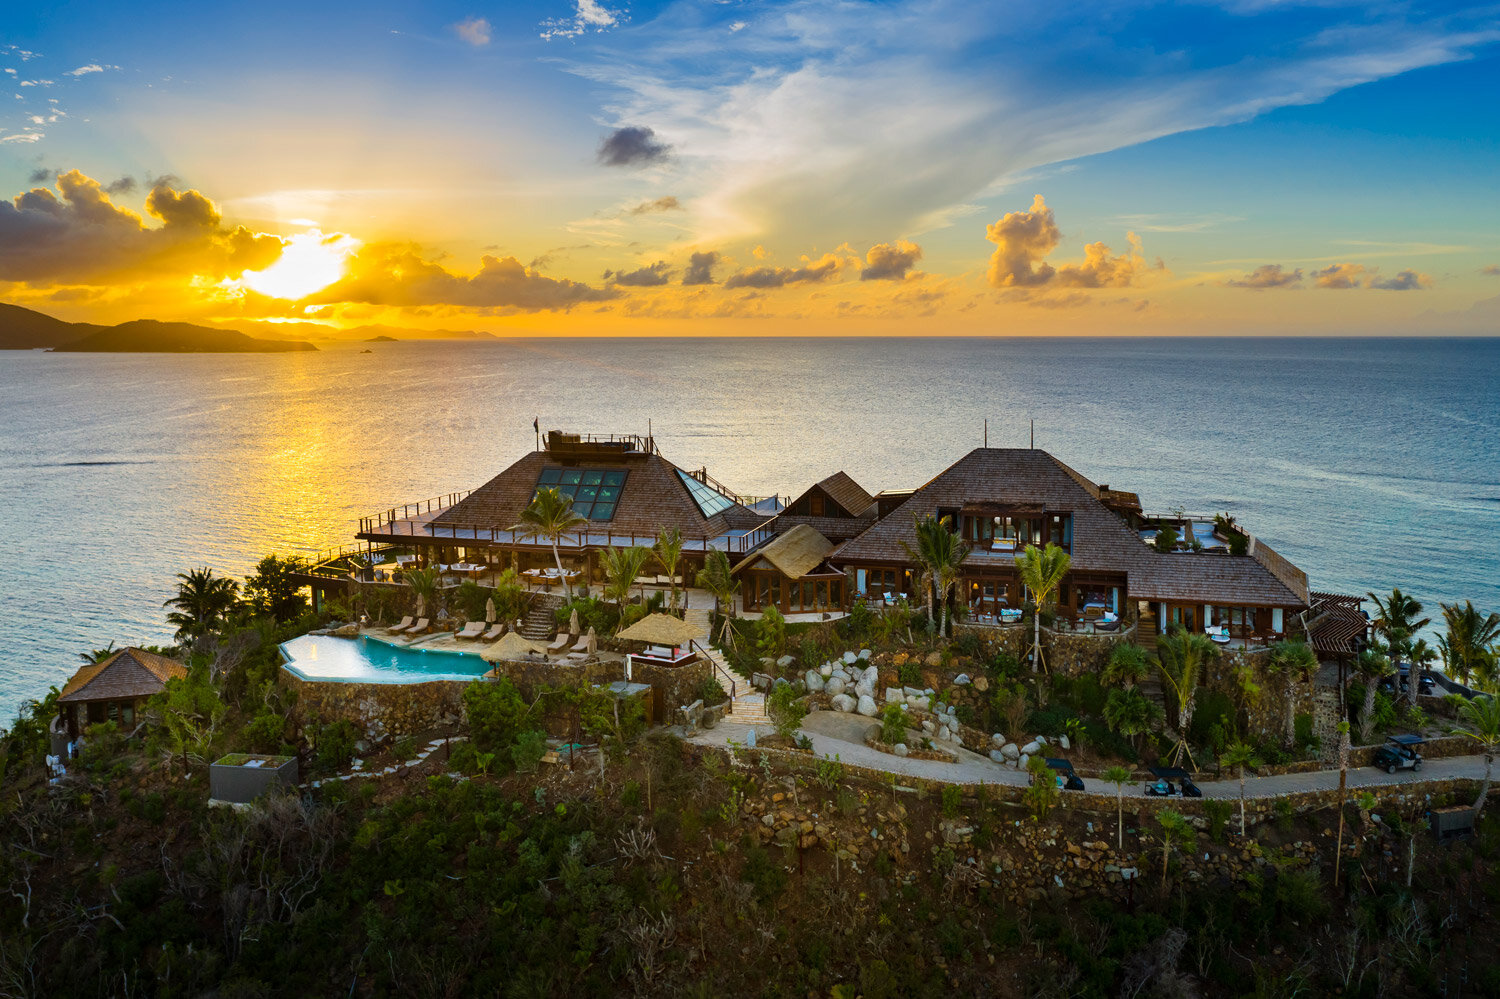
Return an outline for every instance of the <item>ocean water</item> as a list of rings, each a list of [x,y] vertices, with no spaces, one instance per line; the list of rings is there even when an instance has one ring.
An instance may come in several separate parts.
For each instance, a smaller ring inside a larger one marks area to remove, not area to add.
[[[991,446],[1027,446],[1033,419],[1036,442],[1096,481],[1139,493],[1148,511],[1228,512],[1309,573],[1315,588],[1356,593],[1401,585],[1437,615],[1439,602],[1470,599],[1486,610],[1500,609],[1500,340],[1285,339],[804,339],[540,340],[376,344],[289,355],[101,355],[0,351],[0,719],[72,673],[83,649],[168,640],[162,609],[178,573],[199,565],[241,576],[269,551],[307,553],[352,540],[358,517],[398,504],[479,485],[535,445],[531,424],[587,432],[644,433],[650,425],[667,457],[749,494],[791,494],[841,468],[872,491],[920,485],[988,437]]]

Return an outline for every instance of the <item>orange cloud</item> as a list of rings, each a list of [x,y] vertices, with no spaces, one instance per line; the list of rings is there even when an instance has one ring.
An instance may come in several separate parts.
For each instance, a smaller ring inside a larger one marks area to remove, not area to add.
[[[1338,263],[1322,269],[1313,271],[1311,275],[1317,287],[1327,289],[1352,289],[1361,287],[1361,276],[1366,272],[1363,265],[1351,263]]]
[[[1401,291],[1412,290],[1423,290],[1432,286],[1433,282],[1430,276],[1407,269],[1390,278],[1372,278],[1367,285],[1372,289]]]
[[[802,266],[797,268],[761,267],[747,269],[730,276],[722,285],[726,290],[743,287],[764,289],[782,287],[786,285],[809,282],[819,282],[838,275],[844,265],[844,260],[831,252],[813,262],[807,255],[802,257]]]
[[[1224,283],[1229,286],[1258,290],[1295,287],[1301,283],[1303,276],[1302,270],[1285,271],[1281,264],[1266,264],[1258,267],[1250,273],[1238,279],[1232,279]]]
[[[1044,260],[1062,240],[1052,212],[1041,195],[1036,195],[1029,211],[1007,213],[998,221],[987,226],[986,238],[997,245],[991,256],[987,273],[988,282],[995,288],[1038,288],[1050,285],[1079,288],[1131,287],[1148,269],[1139,239],[1133,232],[1127,233],[1130,251],[1117,257],[1103,241],[1086,245],[1084,263],[1055,267]],[[1159,260],[1155,269],[1166,269]]]
[[[479,273],[464,277],[422,257],[417,247],[409,244],[369,244],[350,257],[347,276],[305,300],[309,304],[363,303],[399,307],[449,305],[513,312],[566,311],[582,303],[609,301],[621,294],[612,288],[599,289],[571,280],[550,278],[510,257],[483,256]]]
[[[35,282],[84,283],[196,275],[216,280],[269,265],[279,257],[283,244],[279,237],[254,232],[242,226],[224,227],[216,204],[196,190],[176,191],[167,180],[158,182],[146,199],[146,211],[161,224],[149,227],[141,216],[114,203],[100,183],[75,169],[58,176],[55,191],[39,186],[0,204],[0,280]]]
[[[867,252],[860,278],[862,281],[877,280],[903,280],[908,276],[908,272],[922,256],[923,251],[919,245],[902,239],[893,244],[886,243],[876,244]]]

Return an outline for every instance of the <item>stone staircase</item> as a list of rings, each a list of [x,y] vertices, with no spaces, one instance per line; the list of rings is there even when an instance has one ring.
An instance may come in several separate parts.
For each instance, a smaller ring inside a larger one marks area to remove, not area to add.
[[[533,641],[544,641],[552,638],[556,629],[555,611],[564,605],[565,601],[561,594],[539,593],[532,596],[526,615],[522,620],[519,632],[523,637]]]
[[[723,673],[729,674],[734,679],[735,693],[730,710],[723,720],[731,723],[755,726],[769,724],[769,718],[766,708],[764,694],[754,689],[749,679],[731,665],[720,650],[704,644],[702,648],[706,657],[715,665],[715,676],[724,684]]]
[[[710,632],[712,625],[712,612],[706,609],[698,608],[687,608],[684,613],[685,623],[696,626],[698,630],[700,644],[707,645],[711,637]]]

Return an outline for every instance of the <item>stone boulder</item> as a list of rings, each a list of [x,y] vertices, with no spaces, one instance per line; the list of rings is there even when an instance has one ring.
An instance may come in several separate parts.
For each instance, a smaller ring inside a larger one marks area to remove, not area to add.
[[[854,711],[856,706],[856,702],[853,698],[846,694],[838,693],[831,698],[832,707],[837,711],[846,713],[850,713]]]
[[[997,732],[993,734],[991,740],[993,745],[997,750],[1006,744],[1006,740],[1002,734]]]
[[[776,665],[779,670],[784,670],[795,664],[796,658],[791,655],[784,655],[776,660]]]
[[[872,658],[872,650],[865,648],[859,651],[857,658],[868,661]]]
[[[873,697],[867,694],[863,694],[858,698],[857,709],[858,713],[866,716],[873,717],[879,712],[875,701]]]
[[[1019,770],[1026,770],[1031,756],[1023,753],[1018,760],[1016,765]]]
[[[904,743],[897,743],[893,748],[893,754],[899,757],[907,757],[909,752],[907,745]]]
[[[840,675],[834,675],[827,680],[824,686],[827,693],[831,696],[843,695],[846,688],[845,680]]]
[[[757,672],[752,674],[751,679],[751,683],[753,687],[759,690],[769,690],[775,680],[769,673]]]
[[[1020,752],[1026,756],[1034,755],[1039,752],[1041,747],[1038,741],[1034,740],[1021,747]]]
[[[991,750],[988,755],[992,761],[1003,764],[1008,761],[1002,752],[998,750]]]
[[[805,681],[808,691],[813,692],[822,691],[825,685],[823,678],[817,670],[808,670],[805,675]]]
[[[1061,749],[1065,751],[1070,750],[1071,747],[1069,738],[1065,735],[1058,736],[1058,742]]]
[[[858,657],[854,651],[846,651],[842,657],[844,664],[851,665],[857,661]]]
[[[942,654],[935,651],[926,656],[924,663],[928,668],[936,668],[942,666]]]
[[[1020,747],[1012,741],[1004,745],[1001,750],[1002,754],[1006,760],[1012,761],[1016,761],[1021,754]]]
[[[966,673],[961,673],[955,677],[953,683],[961,686],[971,684],[971,677]]]
[[[831,676],[833,671],[833,666],[829,663],[824,663],[818,670],[822,677],[827,678]]]
[[[905,696],[900,688],[893,688],[887,687],[885,693],[885,699],[887,703],[904,703]]]

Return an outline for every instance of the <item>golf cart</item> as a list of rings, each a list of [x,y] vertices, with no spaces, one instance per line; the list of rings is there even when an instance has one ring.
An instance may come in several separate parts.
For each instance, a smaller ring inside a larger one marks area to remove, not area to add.
[[[1155,780],[1147,783],[1143,789],[1147,797],[1167,797],[1180,795],[1184,797],[1202,798],[1202,792],[1193,782],[1188,771],[1178,767],[1153,767],[1149,769]],[[1179,782],[1180,786],[1174,785],[1173,781]]]
[[[1061,758],[1046,758],[1046,763],[1056,774],[1056,781],[1060,789],[1083,791],[1085,787],[1084,783],[1076,774],[1069,760]]]
[[[1373,765],[1393,775],[1400,769],[1409,769],[1420,772],[1423,758],[1417,748],[1425,742],[1423,737],[1411,734],[1388,736],[1386,742],[1373,753]]]

